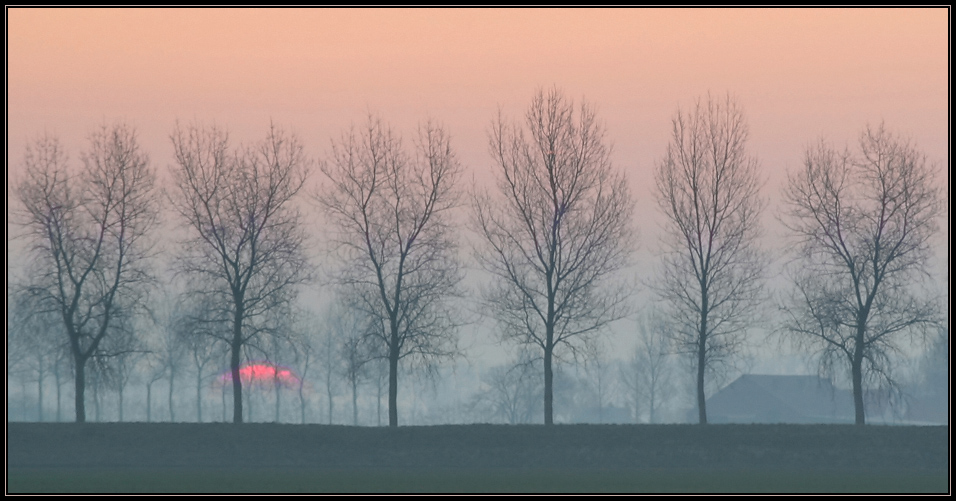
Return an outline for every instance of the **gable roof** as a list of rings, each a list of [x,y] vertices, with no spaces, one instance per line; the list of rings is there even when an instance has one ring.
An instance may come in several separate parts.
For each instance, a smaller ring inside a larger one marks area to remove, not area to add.
[[[829,379],[815,376],[769,375],[746,374],[742,376],[706,400],[708,420],[714,422],[752,422],[759,423],[782,422],[792,423],[841,422],[853,419],[852,401],[847,391],[834,388]]]

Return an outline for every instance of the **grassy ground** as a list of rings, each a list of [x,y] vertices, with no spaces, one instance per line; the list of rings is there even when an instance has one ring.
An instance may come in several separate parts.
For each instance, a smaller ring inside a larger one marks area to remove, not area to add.
[[[948,427],[814,426],[779,425],[643,426],[491,426],[487,425],[385,428],[357,428],[344,426],[248,424],[41,424],[9,423],[8,428],[7,493],[278,493],[323,492],[392,493],[433,492],[476,493],[545,493],[945,493],[949,491]]]
[[[521,472],[510,470],[396,470],[346,471],[324,470],[259,470],[244,472],[225,470],[54,470],[13,469],[8,472],[8,493],[15,493],[946,493],[948,488],[947,474],[869,474],[865,473],[833,474],[822,472],[767,472],[759,473],[744,471],[718,472],[669,471],[657,472],[535,470]]]

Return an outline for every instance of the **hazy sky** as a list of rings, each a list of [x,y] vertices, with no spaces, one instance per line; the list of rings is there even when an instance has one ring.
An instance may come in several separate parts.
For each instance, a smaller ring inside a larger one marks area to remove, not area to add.
[[[653,235],[652,170],[667,145],[673,113],[701,95],[733,93],[743,106],[750,128],[749,150],[759,158],[768,178],[766,193],[774,211],[785,169],[799,166],[804,145],[824,135],[837,144],[853,143],[864,126],[884,121],[888,127],[914,139],[943,169],[943,181],[948,183],[949,96],[948,9],[890,9],[48,9],[9,8],[8,13],[8,181],[15,179],[26,141],[45,131],[57,133],[76,162],[90,130],[96,125],[122,119],[137,127],[142,144],[160,170],[172,163],[170,134],[176,120],[213,122],[226,127],[237,142],[263,138],[270,119],[297,132],[314,158],[325,156],[331,139],[373,111],[411,137],[417,122],[428,117],[445,123],[463,164],[480,179],[491,167],[486,132],[499,107],[507,117],[521,117],[537,88],[556,86],[575,99],[585,98],[596,105],[614,147],[613,162],[628,172],[639,202],[641,233]]]

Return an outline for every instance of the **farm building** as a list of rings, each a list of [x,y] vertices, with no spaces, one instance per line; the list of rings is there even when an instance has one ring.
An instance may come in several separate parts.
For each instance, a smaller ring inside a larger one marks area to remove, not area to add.
[[[829,379],[816,376],[770,375],[747,374],[742,376],[706,400],[708,422],[715,423],[854,423],[854,414],[852,396],[848,391],[835,388]]]

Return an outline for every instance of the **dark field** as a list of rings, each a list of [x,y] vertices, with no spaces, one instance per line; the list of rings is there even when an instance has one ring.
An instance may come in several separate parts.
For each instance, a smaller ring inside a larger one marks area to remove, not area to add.
[[[540,492],[807,493],[949,493],[949,427],[906,427],[823,425],[600,425],[513,426],[478,425],[384,428],[283,424],[8,423],[7,493],[67,492],[274,493],[287,492]]]

